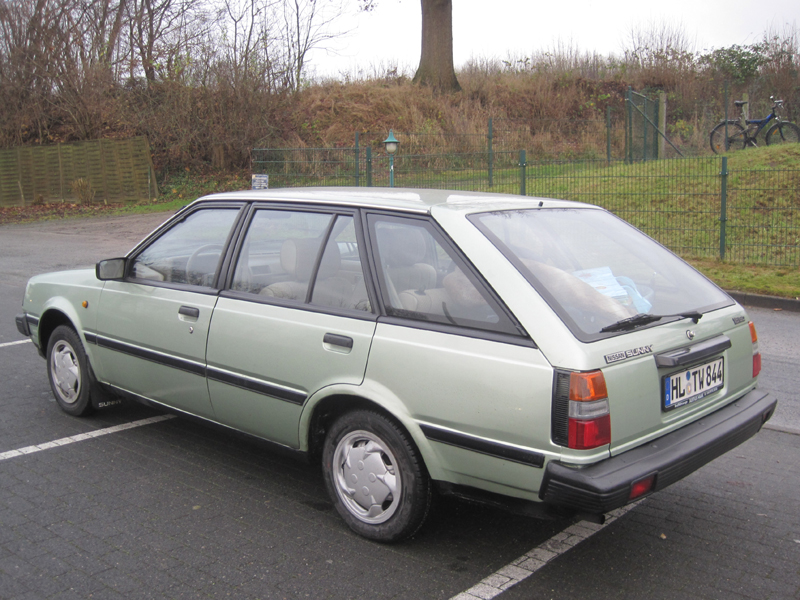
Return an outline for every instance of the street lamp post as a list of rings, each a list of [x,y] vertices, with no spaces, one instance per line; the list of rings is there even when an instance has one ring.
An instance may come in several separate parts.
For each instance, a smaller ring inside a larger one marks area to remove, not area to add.
[[[399,141],[395,137],[391,129],[389,135],[384,142],[386,151],[389,155],[390,161],[390,187],[394,187],[394,155],[397,150],[399,145]]]

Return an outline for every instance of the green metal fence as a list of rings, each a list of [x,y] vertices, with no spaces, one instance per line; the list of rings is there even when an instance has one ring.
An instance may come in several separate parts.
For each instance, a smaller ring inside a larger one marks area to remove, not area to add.
[[[526,150],[443,154],[395,155],[395,186],[407,188],[427,188],[510,193],[573,200],[600,205],[620,216],[677,253],[688,258],[720,258],[733,263],[799,267],[800,258],[800,170],[729,170],[726,157],[692,158],[629,163],[625,161],[528,161]],[[385,187],[389,185],[389,162],[385,152],[374,152],[369,147],[356,149],[253,150],[253,172],[270,174],[270,187],[319,186],[372,186]]]
[[[658,149],[659,145],[658,140],[659,104],[647,96],[634,91],[629,88],[626,94],[625,102],[626,112],[626,129],[625,158],[630,162],[637,160],[651,160],[659,157]]]

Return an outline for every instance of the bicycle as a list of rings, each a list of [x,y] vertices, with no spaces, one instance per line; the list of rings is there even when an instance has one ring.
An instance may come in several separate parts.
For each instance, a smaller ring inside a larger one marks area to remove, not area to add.
[[[769,97],[773,104],[771,113],[763,119],[745,119],[743,107],[748,103],[744,101],[735,101],[734,105],[742,110],[742,117],[738,120],[722,121],[713,128],[710,134],[711,149],[716,155],[741,148],[758,146],[756,139],[761,130],[773,120],[777,121],[767,130],[765,137],[766,146],[785,143],[800,143],[800,128],[794,123],[782,120],[776,115],[776,110],[783,107],[783,101]]]

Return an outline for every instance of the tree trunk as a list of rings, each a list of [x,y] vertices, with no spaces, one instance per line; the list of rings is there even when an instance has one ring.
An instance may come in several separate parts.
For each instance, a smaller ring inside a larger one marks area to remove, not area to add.
[[[454,71],[453,52],[452,0],[421,0],[422,16],[421,56],[419,66],[413,80],[414,83],[430,86],[439,91],[448,92],[461,90]]]

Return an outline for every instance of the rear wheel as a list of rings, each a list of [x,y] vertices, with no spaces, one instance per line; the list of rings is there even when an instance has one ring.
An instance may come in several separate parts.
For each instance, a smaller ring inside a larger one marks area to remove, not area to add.
[[[323,452],[324,477],[328,492],[338,512],[352,530],[365,537],[380,542],[395,542],[412,536],[422,525],[428,514],[431,502],[431,484],[422,460],[407,433],[386,417],[370,410],[359,410],[343,415],[333,424],[326,437]]]
[[[710,135],[710,142],[712,151],[717,154],[725,154],[726,152],[744,148],[746,143],[746,137],[745,130],[739,122],[731,121],[727,122],[727,140],[726,137],[726,123],[723,121],[713,128]]]
[[[765,136],[767,146],[768,145],[775,145],[789,143],[796,143],[800,142],[800,129],[796,124],[788,122],[782,122],[774,125],[768,130]]]
[[[47,368],[50,385],[56,400],[62,410],[73,416],[85,416],[94,411],[90,399],[90,381],[88,361],[79,336],[70,326],[62,325],[54,330],[49,339],[47,353]]]

